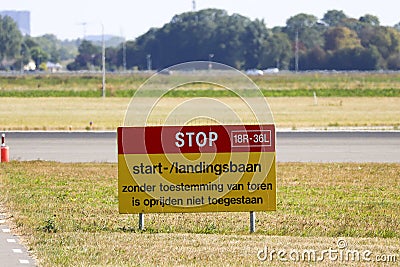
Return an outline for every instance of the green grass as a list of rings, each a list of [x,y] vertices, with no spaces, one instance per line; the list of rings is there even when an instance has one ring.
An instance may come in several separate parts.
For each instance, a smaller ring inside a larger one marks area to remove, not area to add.
[[[400,73],[331,73],[327,74],[321,73],[282,73],[275,75],[267,75],[259,77],[250,77],[261,90],[265,97],[293,97],[312,96],[314,91],[321,97],[400,97]],[[0,97],[101,97],[102,77],[98,74],[42,74],[38,75],[0,76]],[[114,97],[131,97],[136,91],[151,75],[147,74],[114,74],[107,74],[107,95]],[[210,97],[229,97],[234,95],[229,91],[209,85],[198,84],[187,90],[173,90],[166,96],[173,97],[192,97],[200,95]],[[170,81],[179,81],[180,77],[172,75],[160,78],[151,92],[144,92],[143,96],[150,96],[156,93]],[[229,77],[222,76],[219,78],[220,85],[229,82]],[[193,80],[199,79],[197,76],[193,76]],[[245,79],[237,82],[249,82]],[[246,92],[244,87],[242,93]]]
[[[313,90],[307,89],[283,90],[270,90],[262,89],[261,92],[266,97],[308,97],[313,96],[314,91],[320,97],[400,97],[400,89],[349,89],[345,90],[337,89],[317,89]],[[99,90],[95,91],[83,90],[79,91],[71,90],[2,90],[0,93],[0,97],[71,97],[101,97],[103,93]],[[174,90],[169,92],[164,96],[169,97],[232,97],[236,95],[232,92],[227,90],[201,89],[195,90]],[[133,97],[137,90],[129,90],[115,90],[117,91],[106,90],[106,96],[111,97]],[[141,97],[157,96],[161,93],[157,89],[141,94]],[[246,90],[242,90],[240,95],[247,94]]]
[[[352,248],[371,248],[376,253],[398,253],[400,242],[400,164],[356,163],[336,163],[328,164],[306,163],[278,163],[278,199],[276,212],[257,212],[257,234],[248,235],[248,213],[149,214],[145,216],[146,231],[137,230],[137,215],[118,215],[117,180],[116,164],[89,163],[69,164],[36,161],[28,162],[13,162],[0,165],[0,202],[13,219],[14,231],[20,233],[28,247],[38,259],[41,266],[148,265],[257,265],[256,251],[268,244],[276,248],[330,248],[338,237],[345,237]]]

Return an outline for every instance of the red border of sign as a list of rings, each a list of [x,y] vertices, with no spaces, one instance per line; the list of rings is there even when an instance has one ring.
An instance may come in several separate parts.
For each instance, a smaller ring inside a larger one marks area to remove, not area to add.
[[[190,126],[158,126],[136,127],[120,127],[117,129],[118,139],[118,154],[156,154],[179,153],[215,153],[238,152],[275,152],[275,126],[271,124],[265,125],[228,125]],[[181,132],[185,134],[189,132],[195,133],[202,132],[206,133],[215,132],[218,134],[218,139],[210,146],[206,145],[200,148],[194,144],[192,147],[186,145],[180,148],[175,145],[176,140],[175,136],[177,132]],[[249,134],[259,131],[271,131],[270,138],[268,145],[256,145],[252,144],[240,146],[232,146],[232,132],[239,132],[243,133],[248,132]]]

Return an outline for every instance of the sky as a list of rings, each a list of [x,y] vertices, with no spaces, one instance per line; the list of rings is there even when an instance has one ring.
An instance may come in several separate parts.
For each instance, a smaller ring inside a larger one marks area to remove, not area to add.
[[[169,22],[174,15],[193,10],[193,0],[148,0],[144,1],[134,0],[0,0],[0,10],[25,10],[31,12],[31,36],[38,36],[49,33],[54,34],[60,39],[72,39],[81,38],[85,35],[101,35],[104,26],[104,33],[123,37],[128,40],[132,40],[144,33],[152,27],[160,27]],[[366,14],[371,14],[376,16],[380,19],[381,25],[393,26],[400,21],[399,4],[398,0],[382,0],[378,1],[356,0],[248,0],[196,0],[196,10],[208,8],[217,8],[226,10],[229,14],[238,13],[252,19],[264,19],[267,27],[284,26],[288,18],[300,13],[312,14],[320,18],[329,10],[342,10],[348,17],[357,18]]]

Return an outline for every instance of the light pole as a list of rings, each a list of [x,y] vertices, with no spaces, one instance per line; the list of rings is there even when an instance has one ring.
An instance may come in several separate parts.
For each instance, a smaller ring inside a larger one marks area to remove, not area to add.
[[[122,62],[123,72],[126,72],[126,39],[123,33],[122,27],[121,29],[121,38],[123,39],[122,46]]]
[[[106,94],[106,87],[105,70],[105,47],[104,30],[104,26],[102,22],[101,26],[102,24],[102,97],[105,98]]]
[[[24,50],[23,52],[21,48],[21,57],[20,68],[20,72],[22,75],[24,70],[23,67],[24,54]]]
[[[147,54],[146,58],[147,60],[147,69],[149,72],[152,68],[151,55],[151,54]]]
[[[192,11],[195,12],[196,10],[196,1],[194,0],[192,0]]]
[[[215,55],[210,53],[209,56],[209,61],[208,59],[209,63],[208,66],[208,70],[211,70],[212,69],[212,65],[211,61],[214,56]]]
[[[298,72],[299,64],[299,33],[297,28],[296,32],[295,41],[295,70],[296,74]]]
[[[127,66],[126,59],[126,40],[124,40],[123,45],[122,49],[123,47],[123,71],[126,72],[126,64]]]

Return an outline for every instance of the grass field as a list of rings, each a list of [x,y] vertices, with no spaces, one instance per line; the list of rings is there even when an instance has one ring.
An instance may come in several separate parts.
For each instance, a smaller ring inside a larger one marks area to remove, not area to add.
[[[85,266],[184,265],[243,266],[258,265],[257,252],[266,246],[270,249],[289,251],[295,249],[299,250],[312,249],[316,250],[337,249],[338,238],[343,238],[347,243],[347,249],[372,251],[371,260],[377,255],[396,255],[397,265],[400,260],[400,164],[377,164],[341,163],[323,164],[286,163],[278,165],[278,201],[276,212],[257,212],[257,234],[248,234],[248,213],[146,214],[146,231],[137,231],[137,215],[118,215],[117,180],[116,165],[96,163],[68,164],[35,161],[30,162],[14,162],[0,165],[0,202],[14,223],[14,230],[22,235],[24,242],[36,257],[41,266]],[[358,262],[350,262],[353,266],[376,264],[376,262]],[[337,261],[325,260],[318,265],[338,265]],[[275,259],[271,265],[283,264]],[[299,265],[310,265],[304,262]]]
[[[2,97],[0,108],[0,130],[85,130],[92,120],[94,130],[114,130],[123,123],[125,112],[130,100],[129,98],[56,98],[14,98]],[[400,121],[400,97],[382,98],[369,97],[365,98],[354,98],[350,97],[340,98],[318,98],[318,105],[314,105],[313,97],[298,97],[294,98],[278,97],[268,98],[277,126],[283,128],[317,127],[322,128],[344,126],[386,126],[398,129]],[[150,124],[160,124],[163,117],[177,105],[187,98],[167,98],[159,103],[159,113],[150,120]],[[238,100],[234,98],[218,98],[224,100],[228,105],[238,106]],[[149,101],[144,97],[141,101]]]
[[[377,265],[375,255],[397,256],[388,266],[397,265],[400,261],[400,164],[354,163],[319,164],[315,163],[278,163],[278,199],[276,212],[257,212],[256,234],[249,234],[249,213],[152,214],[145,217],[146,231],[138,231],[138,215],[118,215],[117,181],[116,164],[96,163],[66,164],[40,161],[24,162],[13,161],[8,164],[0,164],[0,209],[8,214],[13,230],[20,234],[23,241],[38,260],[40,266],[180,266],[248,266],[261,265],[256,253],[264,248],[289,251],[313,249],[319,251],[338,248],[337,243],[341,238],[346,241],[350,250],[372,251],[372,262],[340,262],[327,259],[314,265],[332,266],[341,265]],[[345,127],[379,127],[398,130],[400,125],[400,73],[304,73],[300,75],[291,73],[251,77],[268,99],[278,127],[296,129],[304,127],[330,128]],[[89,122],[93,122],[93,130],[114,130],[123,123],[126,108],[134,91],[148,78],[149,74],[131,75],[107,74],[107,99],[101,99],[101,76],[94,74],[55,75],[0,76],[0,130],[84,130],[89,128]],[[239,102],[226,91],[202,86],[192,89],[175,91],[158,103],[156,115],[149,118],[149,124],[161,124],[166,115],[178,105],[191,97],[199,94],[216,97],[243,112]],[[282,266],[276,258],[266,261],[263,265]],[[290,261],[284,265],[311,265],[305,262],[295,263]],[[314,104],[313,91],[318,94],[318,104]],[[144,96],[141,101],[149,101]]]
[[[400,113],[400,73],[316,73],[282,73],[251,78],[268,98],[278,127],[296,129],[304,127],[330,128],[343,127],[382,127],[398,130]],[[0,76],[0,130],[84,130],[89,128],[89,122],[93,122],[93,130],[113,130],[118,126],[122,125],[126,108],[132,95],[151,75],[151,73],[122,74],[116,73],[107,74],[107,99],[101,99],[101,75],[93,73],[81,74],[53,74]],[[161,111],[148,122],[152,124],[161,124],[165,114],[184,99],[200,96],[223,99],[233,106],[237,104],[230,91],[210,84],[195,83],[186,85],[170,92],[163,103],[159,103]],[[166,83],[178,80],[183,77],[173,76],[162,76],[150,91],[144,91],[144,97],[158,92],[159,88],[165,88]],[[243,82],[243,92],[250,92],[245,87],[252,83],[244,77],[237,82]],[[221,84],[230,83],[230,76],[218,76]],[[314,104],[313,95],[316,91],[318,98],[318,105]],[[142,101],[148,101],[143,97]]]
[[[267,97],[300,97],[311,96],[315,90],[319,96],[330,97],[400,97],[400,73],[370,73],[366,72],[322,73],[315,72],[307,73],[283,73],[253,77],[251,78]],[[20,75],[0,76],[0,97],[101,97],[102,79],[100,74],[91,73],[75,74],[66,73],[60,74]],[[131,97],[135,92],[153,73],[137,73],[131,74],[107,73],[107,95],[117,97]],[[169,96],[182,97],[192,97],[200,94],[216,97],[228,97],[233,95],[227,90],[220,90],[216,87],[209,84],[198,84],[189,90],[180,90],[172,92]],[[179,75],[161,76],[159,84],[155,83],[152,89],[165,88],[168,82],[175,81],[180,79]],[[221,75],[217,77],[219,85],[231,82],[232,77]],[[245,89],[249,81],[242,77],[238,84],[245,82],[240,88]],[[198,80],[198,75],[193,75],[193,80]],[[184,72],[184,77],[191,75]]]

